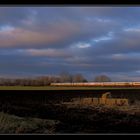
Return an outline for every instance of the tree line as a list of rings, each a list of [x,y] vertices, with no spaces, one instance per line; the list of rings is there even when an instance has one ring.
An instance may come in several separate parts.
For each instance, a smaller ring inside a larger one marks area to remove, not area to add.
[[[61,73],[59,76],[43,76],[32,78],[10,78],[12,79],[8,78],[0,78],[0,86],[47,86],[51,84],[52,83],[65,83],[70,82],[68,83],[79,82],[88,82],[88,80],[81,74],[80,73],[76,74],[73,75],[66,72]],[[104,75],[99,75],[94,78],[93,82],[110,82],[111,80],[108,76]]]

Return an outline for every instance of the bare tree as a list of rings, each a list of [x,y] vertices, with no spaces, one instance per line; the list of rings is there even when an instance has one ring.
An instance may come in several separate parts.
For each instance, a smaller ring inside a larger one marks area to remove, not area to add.
[[[66,82],[72,82],[72,75],[67,72],[61,72],[60,75],[60,82],[64,83],[63,82],[65,83]]]
[[[94,80],[96,82],[111,82],[111,80],[108,76],[104,75],[98,75],[100,76],[96,76]]]
[[[80,74],[77,74],[73,75],[72,81],[75,82],[87,82],[87,81],[82,74],[78,73]]]

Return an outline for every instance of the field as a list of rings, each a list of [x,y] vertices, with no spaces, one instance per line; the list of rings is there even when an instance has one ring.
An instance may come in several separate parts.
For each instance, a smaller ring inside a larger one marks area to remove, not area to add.
[[[108,90],[113,89],[111,90],[126,89],[133,89],[131,90],[139,89],[140,91],[140,87],[89,87],[91,86],[87,87],[78,86],[80,87],[76,86],[77,87],[68,86],[63,87],[55,86],[0,86],[0,90]]]
[[[140,109],[139,111],[140,103],[140,88],[110,88],[74,87],[19,87],[0,87],[0,133],[3,134],[28,134],[32,133],[43,134],[85,134],[108,133],[140,133]],[[109,108],[104,106],[75,106],[63,104],[65,102],[70,102],[73,98],[96,97],[101,97],[102,93],[110,91],[113,98],[128,98],[130,104],[127,108],[117,107],[113,108]]]

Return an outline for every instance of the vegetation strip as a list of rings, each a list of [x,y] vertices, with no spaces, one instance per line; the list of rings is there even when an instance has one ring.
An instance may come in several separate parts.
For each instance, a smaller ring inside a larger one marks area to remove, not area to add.
[[[131,90],[140,89],[140,87],[62,87],[48,86],[41,86],[37,87],[33,86],[0,86],[0,90],[111,90],[109,89],[114,90],[121,90],[119,89],[124,90],[129,89]]]

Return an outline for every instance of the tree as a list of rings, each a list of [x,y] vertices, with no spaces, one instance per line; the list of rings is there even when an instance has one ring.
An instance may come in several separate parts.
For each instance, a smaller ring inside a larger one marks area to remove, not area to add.
[[[80,74],[77,74],[73,75],[72,81],[75,82],[87,82],[87,81],[82,74],[78,73]]]
[[[60,81],[61,83],[72,82],[72,75],[67,72],[61,72],[60,77]]]
[[[96,82],[111,82],[111,80],[108,76],[104,75],[98,75],[100,76],[96,76],[94,80]]]

